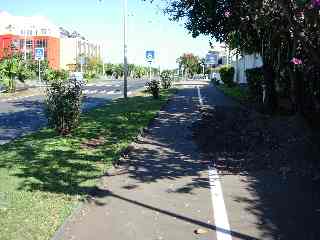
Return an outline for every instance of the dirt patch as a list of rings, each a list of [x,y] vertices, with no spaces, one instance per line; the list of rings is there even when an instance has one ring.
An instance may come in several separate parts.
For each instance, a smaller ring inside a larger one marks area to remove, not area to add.
[[[194,139],[206,156],[215,160],[215,165],[219,170],[228,171],[236,173],[253,170],[261,170],[272,169],[278,171],[282,174],[295,173],[312,176],[315,179],[319,177],[319,150],[313,142],[312,133],[302,119],[296,116],[287,117],[270,117],[242,107],[233,107],[217,106],[215,107],[203,107],[201,110],[201,118],[193,124],[193,129]]]
[[[94,149],[100,146],[105,144],[106,140],[104,137],[100,136],[100,137],[87,140],[86,140],[80,145],[82,149]]]

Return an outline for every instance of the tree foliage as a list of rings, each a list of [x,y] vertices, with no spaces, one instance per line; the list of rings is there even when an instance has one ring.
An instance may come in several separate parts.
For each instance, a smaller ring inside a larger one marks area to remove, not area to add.
[[[172,20],[184,20],[186,29],[195,37],[201,34],[210,36],[215,40],[227,42],[231,48],[235,48],[244,53],[258,53],[262,56],[264,83],[266,87],[266,104],[273,110],[277,104],[277,88],[284,82],[288,82],[290,91],[289,96],[295,111],[301,112],[309,108],[315,108],[320,105],[320,87],[319,80],[320,72],[319,68],[320,56],[320,1],[316,0],[259,0],[255,1],[245,0],[199,0],[195,1],[183,0],[171,0],[166,10]]]
[[[200,58],[191,53],[185,53],[177,59],[177,63],[179,64],[179,69],[183,68],[186,73],[187,76],[191,76],[191,77],[195,74],[199,72],[199,68],[201,68],[200,64],[201,64]]]
[[[27,63],[23,61],[20,55],[13,55],[5,58],[1,60],[0,65],[0,81],[6,85],[8,93],[9,92],[14,92],[16,89],[16,80],[23,82],[27,79],[32,75],[32,71],[28,68]]]

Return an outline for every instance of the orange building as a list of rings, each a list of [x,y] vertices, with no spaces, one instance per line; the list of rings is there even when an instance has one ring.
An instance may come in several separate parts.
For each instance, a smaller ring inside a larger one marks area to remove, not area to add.
[[[50,37],[46,36],[38,36],[30,37],[25,41],[24,36],[6,35],[2,35],[0,38],[0,60],[6,56],[11,55],[14,53],[19,53],[23,56],[30,60],[35,58],[35,48],[44,48],[44,56],[47,61],[48,59],[49,66],[54,69],[59,69],[60,65],[60,42],[59,38]]]
[[[19,53],[27,59],[35,59],[35,48],[44,48],[45,52],[45,59],[49,61],[49,66],[55,69],[60,69],[60,32],[58,28],[50,22],[49,22],[47,18],[39,16],[31,17],[27,17],[13,16],[5,12],[0,12],[0,59],[5,57],[14,53]]]

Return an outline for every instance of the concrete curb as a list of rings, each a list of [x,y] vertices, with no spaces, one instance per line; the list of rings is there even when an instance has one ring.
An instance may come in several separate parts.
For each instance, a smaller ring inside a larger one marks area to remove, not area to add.
[[[82,201],[77,204],[72,211],[72,213],[67,217],[63,223],[58,229],[55,233],[51,240],[60,240],[62,236],[63,232],[63,231],[68,223],[72,220],[72,218],[78,214],[82,209],[85,203],[85,201]]]

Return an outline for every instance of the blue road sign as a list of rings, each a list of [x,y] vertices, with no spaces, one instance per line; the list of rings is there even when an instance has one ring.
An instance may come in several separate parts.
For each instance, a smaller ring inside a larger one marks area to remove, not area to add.
[[[210,65],[214,65],[218,64],[218,54],[216,53],[208,53],[206,56],[205,60],[205,64]]]
[[[148,62],[152,62],[155,58],[155,51],[153,50],[150,50],[146,51],[146,59]]]
[[[44,60],[44,48],[35,48],[35,60]]]
[[[79,62],[80,61],[81,66],[82,65],[85,64],[85,58],[82,56],[81,55]]]

